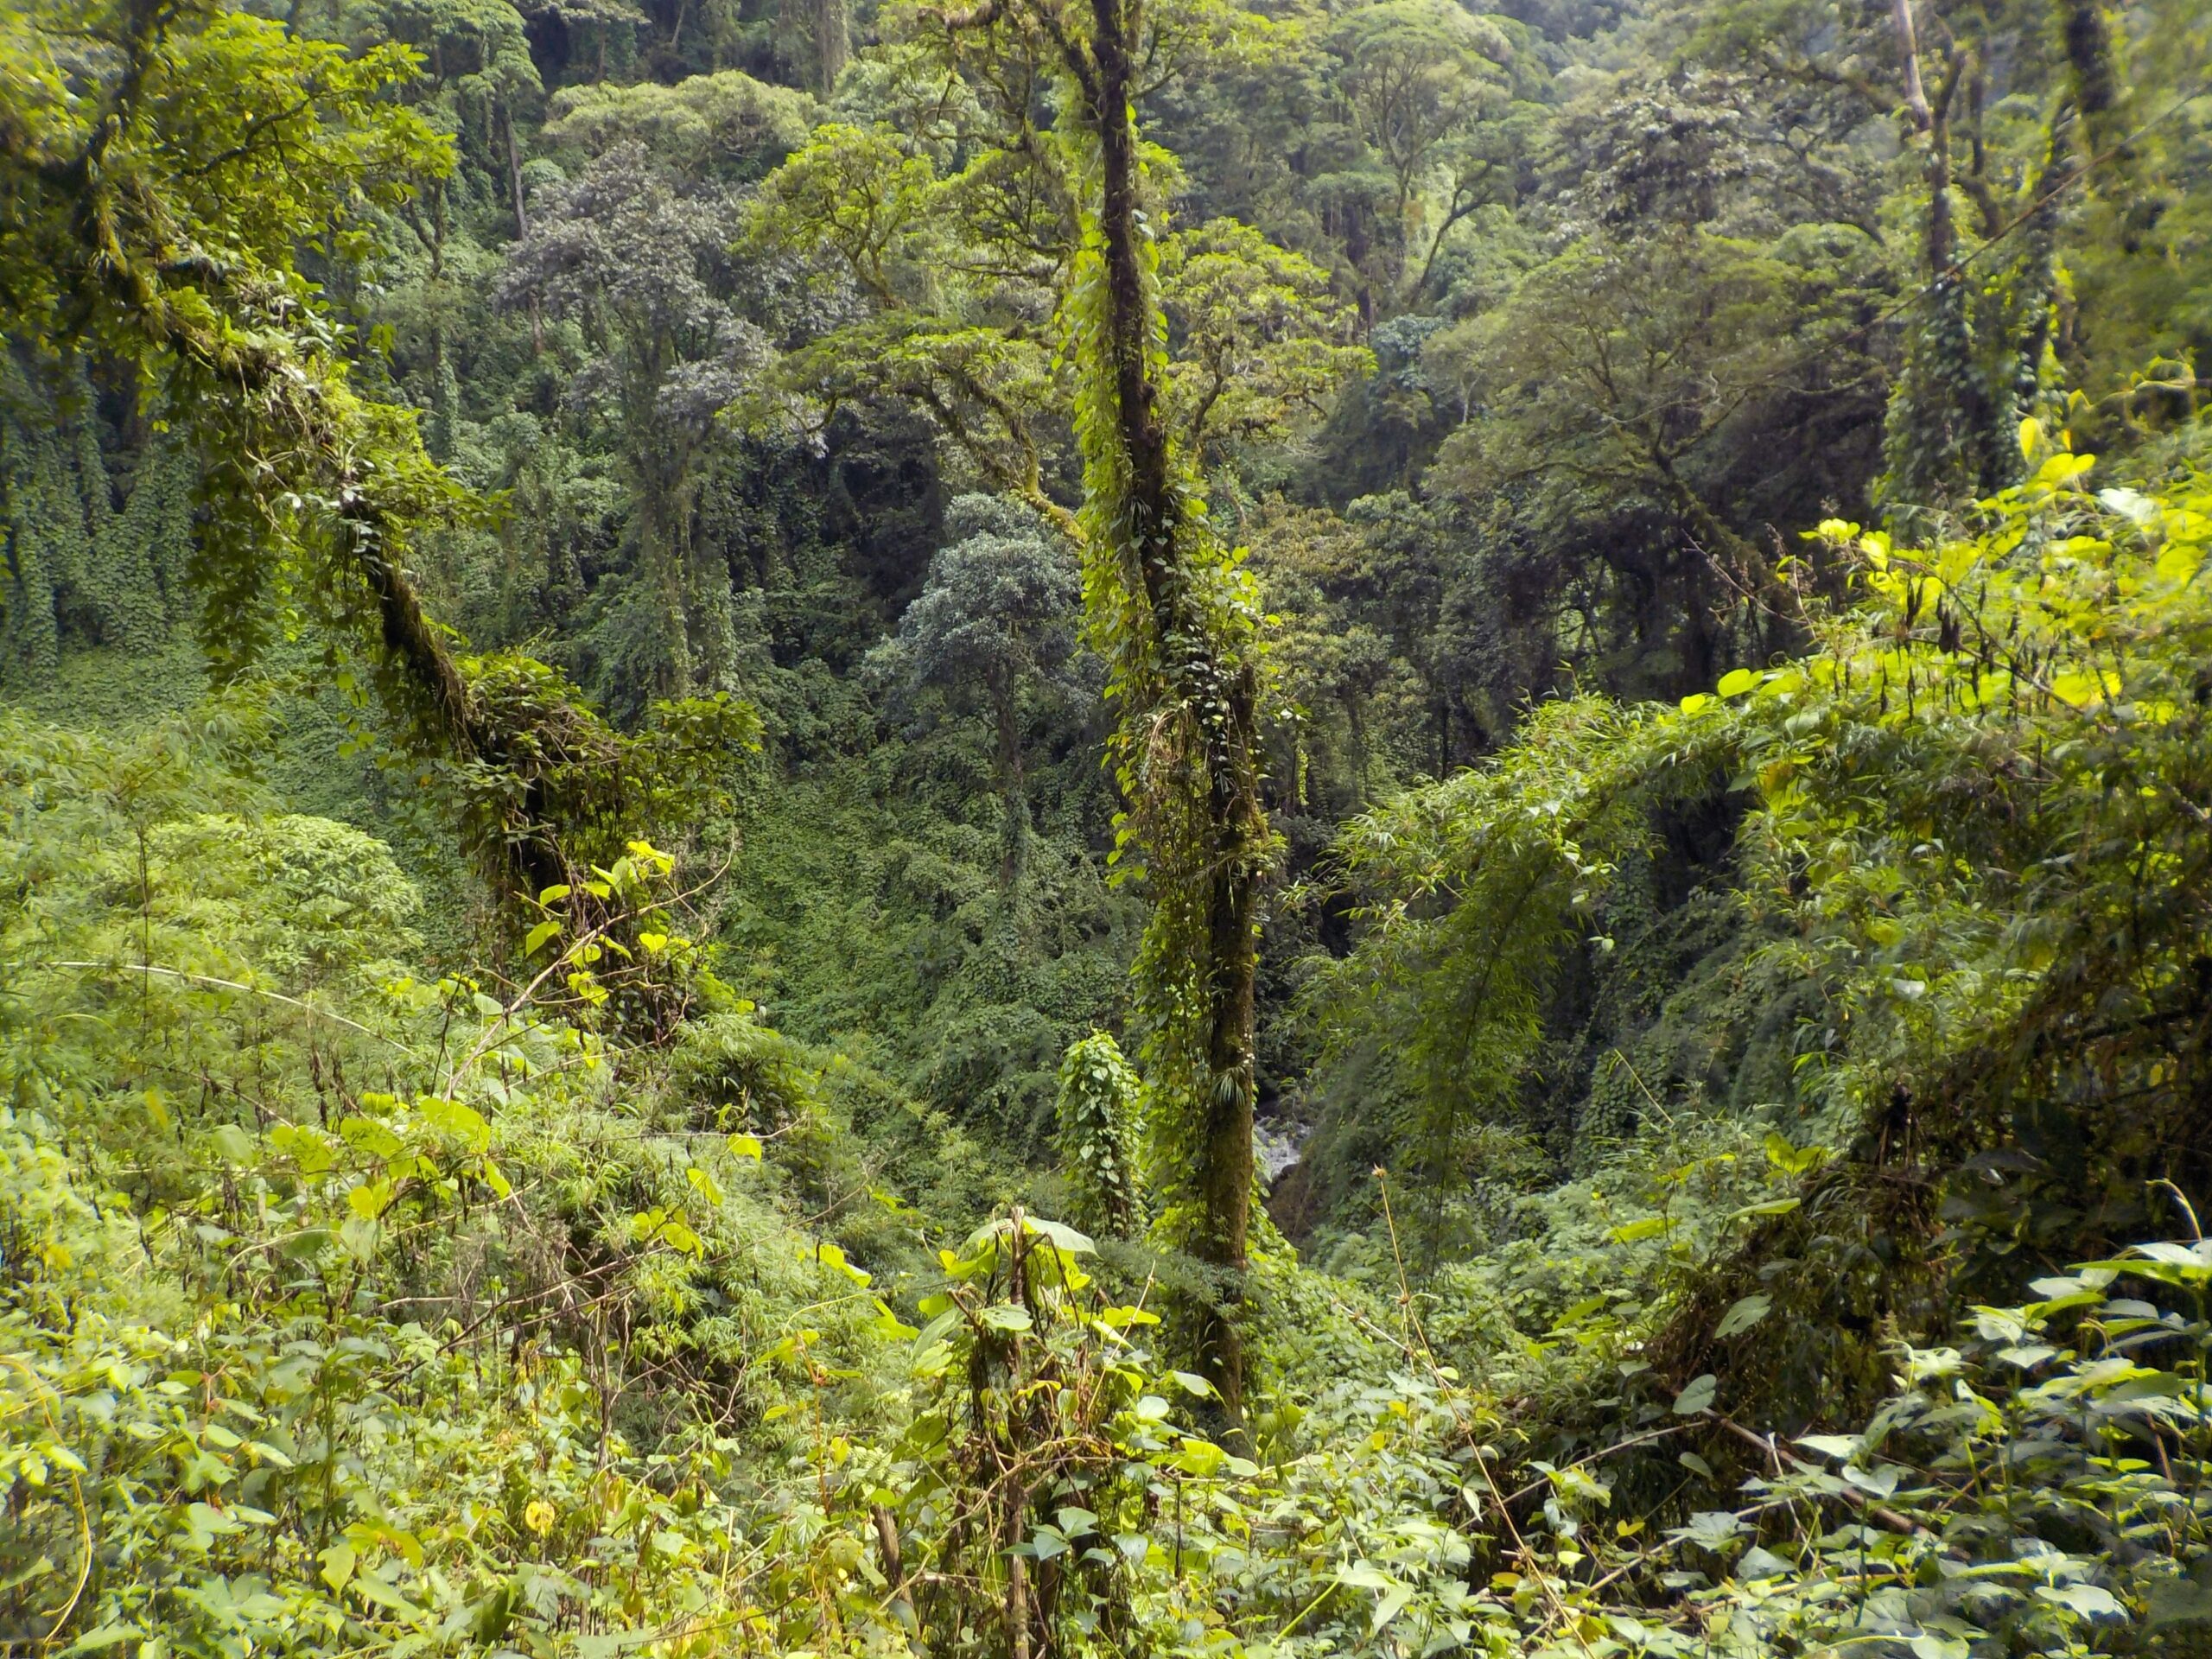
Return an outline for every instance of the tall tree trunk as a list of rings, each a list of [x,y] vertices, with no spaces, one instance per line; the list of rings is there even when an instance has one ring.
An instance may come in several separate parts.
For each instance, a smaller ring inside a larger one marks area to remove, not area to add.
[[[1885,441],[1887,467],[1881,494],[1907,534],[1923,533],[1924,512],[1948,507],[1993,487],[2003,442],[1986,372],[1975,358],[1970,295],[1960,269],[1953,200],[1952,111],[1969,57],[1964,48],[1954,46],[1941,83],[1931,97],[1923,86],[1911,0],[1893,0],[1906,109],[1927,149],[1922,167],[1928,198],[1923,230],[1926,308],[1906,344],[1904,364],[1891,397]]]
[[[1018,677],[1010,664],[994,663],[988,679],[994,720],[995,742],[994,772],[1002,805],[1000,886],[1002,898],[1010,899],[1019,883],[1026,862],[1028,823],[1020,735]]]
[[[1149,648],[1169,717],[1190,722],[1197,772],[1174,783],[1204,798],[1168,804],[1162,818],[1192,830],[1185,847],[1152,848],[1158,939],[1172,953],[1191,951],[1198,1004],[1184,1044],[1166,1044],[1167,1054],[1198,1075],[1154,1080],[1193,1110],[1191,1185],[1198,1211],[1185,1244],[1216,1279],[1199,1317],[1199,1364],[1218,1391],[1227,1433],[1242,1440],[1246,1364],[1239,1315],[1244,1300],[1253,1182],[1254,1027],[1259,885],[1265,870],[1268,832],[1257,787],[1257,671],[1249,654],[1226,643],[1201,591],[1202,538],[1211,533],[1186,495],[1160,403],[1164,367],[1153,346],[1160,329],[1141,222],[1131,12],[1122,0],[1094,0],[1090,61],[1071,54],[1100,148],[1101,381],[1110,397],[1110,423],[1089,438],[1116,451],[1094,475],[1118,481],[1121,500],[1092,501],[1095,520],[1117,544],[1106,550],[1135,576],[1149,626]],[[1133,709],[1124,719],[1144,722],[1156,711]]]
[[[817,51],[820,94],[826,99],[831,96],[849,56],[849,29],[846,0],[813,0],[812,33]]]
[[[503,131],[505,154],[511,201],[515,216],[518,239],[528,239],[530,228],[518,146],[511,110],[503,99],[498,105],[499,117]]]
[[[508,183],[516,221],[518,240],[528,240],[531,229],[519,152],[512,110],[504,99],[499,105],[499,118],[503,127]],[[542,356],[544,349],[543,313],[539,296],[533,289],[528,301],[533,356]]]
[[[2103,0],[2056,0],[2056,18],[2068,63],[2069,87],[2075,106],[2083,124],[2086,148],[2092,156],[2110,147],[2117,152],[2112,158],[2124,165],[2133,159],[2133,148],[2118,140],[2118,119],[2126,92]]]
[[[1893,22],[1897,36],[1906,110],[1914,125],[1929,144],[1923,168],[1930,198],[1924,232],[1925,257],[1930,274],[1940,278],[1953,263],[1955,240],[1950,201],[1951,174],[1949,108],[1960,65],[1955,61],[1945,86],[1933,103],[1926,93],[1920,61],[1920,49],[1911,0],[1893,0]]]

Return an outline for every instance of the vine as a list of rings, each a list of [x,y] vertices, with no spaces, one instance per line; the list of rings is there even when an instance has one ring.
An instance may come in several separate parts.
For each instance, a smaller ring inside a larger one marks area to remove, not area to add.
[[[1244,1299],[1253,1183],[1254,1005],[1260,893],[1276,852],[1261,797],[1257,714],[1262,680],[1256,584],[1213,529],[1162,407],[1168,369],[1155,240],[1143,220],[1144,161],[1133,106],[1137,15],[1117,0],[1094,0],[1089,42],[1077,41],[1057,11],[1046,15],[1078,111],[1084,179],[1081,239],[1065,306],[1078,373],[1075,426],[1085,467],[1082,534],[1087,632],[1110,670],[1109,693],[1122,710],[1108,753],[1126,807],[1116,857],[1139,855],[1154,908],[1135,967],[1150,1088],[1148,1128],[1164,1241],[1193,1255],[1211,1280],[1198,1317],[1199,1357],[1234,1436],[1239,1434],[1246,1370],[1237,1316]]]

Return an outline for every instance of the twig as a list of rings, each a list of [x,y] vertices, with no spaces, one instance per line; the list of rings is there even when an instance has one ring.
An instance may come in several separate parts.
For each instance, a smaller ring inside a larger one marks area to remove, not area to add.
[[[280,1002],[343,1026],[396,1047],[413,1059],[421,1058],[410,1046],[385,1033],[381,1033],[340,1014],[284,994],[243,982],[153,964],[81,961],[7,964],[17,968],[41,968],[99,972],[130,972],[175,979],[194,984],[242,992]]]
[[[1713,1420],[1743,1441],[1764,1453],[1778,1464],[1786,1462],[1801,1471],[1821,1473],[1819,1466],[1783,1448],[1773,1435],[1763,1436],[1726,1417],[1714,1414]],[[1910,1535],[1934,1535],[1928,1528],[1874,1502],[1866,1495],[1846,1484],[1839,1495],[1861,1508],[1869,1517],[1878,1521],[1893,1531]]]

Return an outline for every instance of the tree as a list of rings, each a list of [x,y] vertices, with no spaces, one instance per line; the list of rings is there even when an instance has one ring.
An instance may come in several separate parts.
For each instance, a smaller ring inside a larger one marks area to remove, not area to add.
[[[1109,751],[1130,811],[1128,842],[1142,853],[1154,911],[1137,969],[1150,1035],[1155,1156],[1166,1176],[1169,1234],[1217,1275],[1200,1314],[1199,1356],[1234,1436],[1242,1439],[1246,1364],[1238,1316],[1243,1300],[1253,1182],[1254,1023],[1260,892],[1274,849],[1259,791],[1257,608],[1250,583],[1206,518],[1170,417],[1155,247],[1144,223],[1145,166],[1135,112],[1145,46],[1141,11],[1127,0],[1092,0],[1089,17],[992,1],[949,26],[1003,26],[1050,44],[1076,116],[1074,140],[1096,185],[1082,199],[1083,241],[1071,270],[1067,302],[1080,380],[1076,426],[1084,460],[1084,589],[1089,635],[1109,664],[1122,717]]]
[[[850,54],[850,21],[845,0],[813,0],[809,16],[810,42],[814,52],[817,91],[826,99],[833,95]]]
[[[1042,72],[1020,53],[963,67],[997,77],[981,91],[963,85],[942,129],[914,134],[833,122],[765,182],[750,224],[753,247],[798,254],[849,285],[868,316],[818,335],[787,355],[785,385],[818,404],[823,425],[844,404],[892,397],[916,404],[993,487],[1022,499],[1071,534],[1075,526],[1052,486],[1064,469],[1066,405],[1074,390],[1038,321],[1062,305],[1081,231],[1078,183],[1051,136],[1024,129],[1032,114],[1020,91]],[[1217,463],[1231,447],[1280,444],[1320,417],[1334,389],[1367,367],[1369,357],[1349,341],[1357,318],[1332,296],[1319,266],[1230,219],[1161,236],[1160,295],[1170,334],[1171,417],[1201,465]],[[948,175],[941,165],[965,148],[965,166]],[[988,148],[968,143],[976,126],[995,136]]]
[[[1516,54],[1501,20],[1477,16],[1452,0],[1383,0],[1347,12],[1327,34],[1325,47],[1337,61],[1335,87],[1382,184],[1387,229],[1383,242],[1387,300],[1417,298],[1450,230],[1488,199],[1503,156],[1477,143],[1478,128],[1504,115],[1510,96],[1505,69]],[[1448,181],[1433,214],[1426,197],[1439,174]],[[1372,315],[1378,296],[1363,292],[1363,305]]]
[[[386,46],[357,57],[206,0],[47,0],[7,10],[0,46],[11,92],[0,105],[0,312],[18,346],[49,355],[94,346],[136,365],[190,422],[207,464],[207,497],[213,516],[194,561],[206,637],[221,663],[249,661],[298,606],[321,624],[368,645],[383,697],[423,742],[479,753],[493,743],[475,722],[464,683],[404,569],[413,537],[461,505],[458,491],[424,456],[410,416],[355,392],[334,327],[297,270],[298,227],[327,226],[336,246],[359,235],[363,209],[399,202],[409,177],[443,167],[448,149],[420,118],[385,96],[411,69],[406,49]]]
[[[718,415],[753,386],[767,361],[766,336],[732,305],[735,277],[727,252],[740,227],[734,188],[720,179],[779,143],[785,105],[734,73],[713,78],[714,86],[607,92],[567,104],[550,131],[566,143],[608,143],[573,182],[549,193],[526,238],[512,250],[498,292],[507,304],[532,306],[576,327],[586,354],[565,395],[571,415],[603,424],[613,438],[630,488],[627,613],[610,650],[612,682],[632,699],[728,687],[734,655],[727,561],[696,535],[696,490],[703,461],[726,433]],[[649,149],[641,131],[660,140]]]
[[[1231,447],[1287,442],[1299,425],[1319,420],[1338,387],[1373,368],[1371,353],[1349,343],[1357,316],[1331,293],[1325,272],[1301,255],[1276,247],[1258,232],[1232,220],[1217,220],[1167,236],[1160,259],[1160,302],[1171,332],[1166,404],[1180,443],[1200,466],[1217,461]]]
[[[1971,57],[1968,48],[1954,41],[1940,65],[1940,76],[1932,98],[1925,87],[1912,0],[1894,0],[1893,15],[1907,130],[1922,146],[1926,200],[1921,274],[1926,284],[1926,312],[1910,340],[1890,411],[1886,495],[1909,510],[1953,505],[2011,481],[2017,448],[2009,431],[2017,423],[2012,386],[1998,385],[1975,359],[1974,327],[1964,272],[1959,269],[1954,211],[1953,114]],[[1985,180],[1982,195],[1991,233],[1996,230],[1994,200]],[[2038,348],[2029,371],[2031,386],[2042,369]]]
[[[1250,579],[1214,529],[1195,490],[1195,458],[1177,423],[1154,227],[1161,215],[1135,112],[1152,74],[1169,75],[1203,48],[1216,20],[1203,8],[1144,13],[1120,0],[1068,10],[1050,0],[987,0],[976,9],[923,18],[922,41],[959,80],[937,100],[962,134],[963,171],[935,191],[891,153],[927,160],[926,137],[874,143],[868,163],[899,180],[907,209],[851,221],[807,213],[808,191],[769,180],[763,234],[809,256],[836,260],[874,301],[875,316],[815,342],[795,365],[815,396],[895,394],[919,403],[995,484],[1029,501],[1081,548],[1087,638],[1106,662],[1122,715],[1109,753],[1127,804],[1123,851],[1140,854],[1154,912],[1136,972],[1147,1024],[1154,1152],[1167,1186],[1163,1229],[1211,1277],[1198,1312],[1197,1346],[1230,1425],[1241,1425],[1245,1367],[1240,1326],[1253,1190],[1254,1003],[1260,891],[1275,853],[1259,789],[1259,609]],[[1051,305],[1073,371],[1076,437],[1084,463],[1084,507],[1072,514],[1045,489],[1042,365],[1033,297]],[[918,317],[888,303],[905,290],[950,299]],[[1057,83],[1063,117],[1041,127],[1039,92]],[[848,130],[829,138],[850,154],[860,138]],[[810,150],[794,162],[814,168],[828,158]]]
[[[518,231],[526,233],[529,220],[515,122],[518,107],[536,104],[543,91],[520,14],[507,0],[376,0],[372,4],[347,8],[346,33],[356,46],[397,43],[412,48],[418,72],[398,89],[399,96],[449,138],[459,165],[420,173],[389,216],[410,238],[422,262],[409,296],[424,354],[429,396],[429,448],[442,461],[454,458],[459,416],[461,369],[454,360],[454,336],[464,333],[464,295],[454,280],[455,239],[467,238],[455,219],[468,194],[471,160],[483,179],[501,181]]]
[[[627,143],[611,150],[545,206],[530,238],[513,251],[501,293],[511,304],[537,302],[549,316],[576,323],[590,353],[567,390],[569,411],[588,422],[597,416],[611,428],[631,486],[629,617],[615,671],[616,684],[664,696],[715,683],[725,667],[712,636],[713,575],[690,559],[691,494],[700,449],[717,435],[716,412],[745,389],[747,366],[761,358],[759,334],[735,316],[702,268],[718,256],[733,227],[725,202],[681,194],[639,145]]]
[[[1074,651],[1074,622],[1080,599],[1080,577],[1071,548],[1025,505],[1000,498],[972,494],[955,499],[946,513],[946,530],[951,542],[934,556],[921,594],[901,616],[897,635],[877,650],[876,661],[912,692],[925,685],[941,686],[957,696],[980,687],[988,708],[994,737],[993,774],[1003,805],[1001,888],[1009,893],[1019,880],[1030,830],[1021,743],[1021,698],[1026,687],[1065,666]]]
[[[1663,642],[1670,656],[1655,692],[1704,683],[1729,651],[1714,613],[1734,610],[1740,648],[1757,654],[1780,643],[1767,599],[1776,561],[1747,506],[1791,511],[1802,491],[1766,488],[1777,467],[1754,435],[1866,416],[1879,377],[1847,347],[1855,322],[1871,308],[1849,238],[1811,229],[1768,247],[1700,226],[1662,226],[1632,236],[1592,235],[1530,271],[1503,305],[1435,337],[1429,359],[1479,419],[1467,420],[1442,448],[1432,480],[1493,518],[1495,556],[1526,566],[1514,585],[1562,613],[1562,632],[1580,610],[1586,640],[1602,652],[1618,649],[1623,629],[1651,652]],[[1835,484],[1856,491],[1848,453],[1814,449],[1799,465],[1837,467]]]
[[[2021,471],[2018,423],[2050,397],[2056,381],[2057,234],[2068,200],[2093,173],[2109,177],[2130,146],[2114,124],[2126,97],[2101,8],[2073,6],[1953,9],[1903,0],[1859,9],[1838,28],[1833,9],[1790,1],[1783,4],[1716,8],[1694,35],[1695,50],[1751,73],[1833,131],[1895,119],[1918,224],[1901,365],[1891,389],[1880,496],[1900,524],[1956,507],[2016,480]],[[2059,52],[2046,50],[2054,25]]]
[[[563,89],[554,95],[542,138],[549,146],[588,156],[602,154],[626,143],[642,145],[658,165],[695,186],[710,182],[736,185],[755,181],[781,163],[805,138],[808,120],[817,107],[804,93],[764,83],[734,70],[686,78],[673,86],[598,84]]]
[[[283,633],[308,627],[366,656],[372,689],[415,754],[442,766],[463,791],[466,837],[503,892],[535,896],[600,850],[608,818],[631,834],[655,828],[648,795],[683,794],[686,770],[723,765],[747,733],[743,712],[725,705],[670,709],[658,738],[634,747],[607,728],[540,665],[513,658],[464,663],[422,601],[407,562],[424,533],[471,515],[475,504],[424,452],[412,412],[365,397],[354,385],[342,327],[300,269],[299,228],[317,226],[327,258],[357,257],[372,245],[366,213],[400,207],[413,180],[448,165],[450,145],[390,93],[412,70],[406,48],[383,46],[358,56],[207,0],[44,0],[0,15],[0,65],[11,94],[0,101],[0,319],[19,349],[51,359],[95,348],[131,367],[197,442],[204,517],[189,575],[201,601],[201,633],[219,670],[238,672]]]
[[[933,146],[878,128],[833,123],[817,129],[810,143],[764,183],[750,223],[752,246],[801,257],[834,293],[831,307],[861,315],[804,341],[785,359],[785,385],[817,408],[817,432],[846,404],[892,399],[918,406],[992,487],[1023,499],[1068,532],[1071,518],[1045,486],[1062,386],[1033,321],[1051,307],[1073,232],[1062,211],[1032,197],[1023,209],[998,151],[987,149],[956,181],[940,178]]]
[[[1428,659],[1438,594],[1434,573],[1402,556],[1388,535],[1376,533],[1363,503],[1360,523],[1270,496],[1249,526],[1255,569],[1268,600],[1270,651],[1280,666],[1280,686],[1294,718],[1277,723],[1269,782],[1294,860],[1319,856],[1344,817],[1425,772],[1438,775],[1447,768],[1429,746],[1432,730],[1421,665]]]
[[[1360,361],[1333,333],[1340,326],[1305,263],[1228,224],[1179,245],[1159,233],[1165,214],[1136,124],[1135,102],[1204,52],[1220,21],[1203,7],[1147,13],[1107,0],[1082,10],[992,0],[971,10],[924,17],[921,65],[951,72],[918,132],[830,129],[763,188],[762,238],[842,270],[874,313],[793,354],[792,385],[820,399],[894,396],[918,403],[993,485],[1028,501],[1082,549],[1087,638],[1107,663],[1121,720],[1109,751],[1127,810],[1123,852],[1140,855],[1154,912],[1136,971],[1146,1023],[1154,1152],[1164,1180],[1163,1232],[1206,1272],[1196,1344],[1230,1424],[1241,1423],[1245,1369],[1239,1323],[1250,1224],[1255,996],[1260,890],[1276,855],[1260,793],[1258,600],[1239,557],[1223,543],[1195,490],[1201,447],[1226,416],[1249,435],[1287,430],[1289,402],[1311,400]],[[1048,313],[1065,352],[1084,474],[1084,508],[1071,513],[1047,488],[1056,373],[1038,325]],[[857,199],[839,183],[864,175],[888,187]],[[1055,85],[1063,115],[1046,127],[1041,93]]]

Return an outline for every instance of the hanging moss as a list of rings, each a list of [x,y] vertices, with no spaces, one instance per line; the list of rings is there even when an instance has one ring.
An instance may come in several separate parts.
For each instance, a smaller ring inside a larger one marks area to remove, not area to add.
[[[4,625],[0,625],[0,681],[12,681],[53,668],[58,656],[59,632],[51,569],[40,531],[47,505],[35,459],[21,434],[12,429],[0,432],[0,492],[5,495],[5,582],[0,588],[0,603],[4,603]]]
[[[141,458],[133,478],[128,503],[117,521],[117,535],[141,550],[152,589],[158,601],[160,625],[164,631],[189,620],[194,610],[187,573],[193,548],[197,464],[188,445],[168,430],[159,433]]]
[[[56,493],[66,469],[56,453],[50,406],[12,353],[0,360],[0,497],[5,498],[5,639],[0,639],[0,677],[13,679],[51,669],[58,657],[60,630],[57,605],[71,572],[70,516]],[[75,540],[82,543],[81,518]]]
[[[186,569],[191,549],[196,465],[183,444],[159,430],[128,473],[129,490],[118,511],[115,478],[89,372],[79,359],[56,379],[10,358],[0,397],[0,489],[5,494],[6,575],[5,673],[24,674],[50,670],[65,644],[112,645],[141,652],[156,647],[187,612]]]

